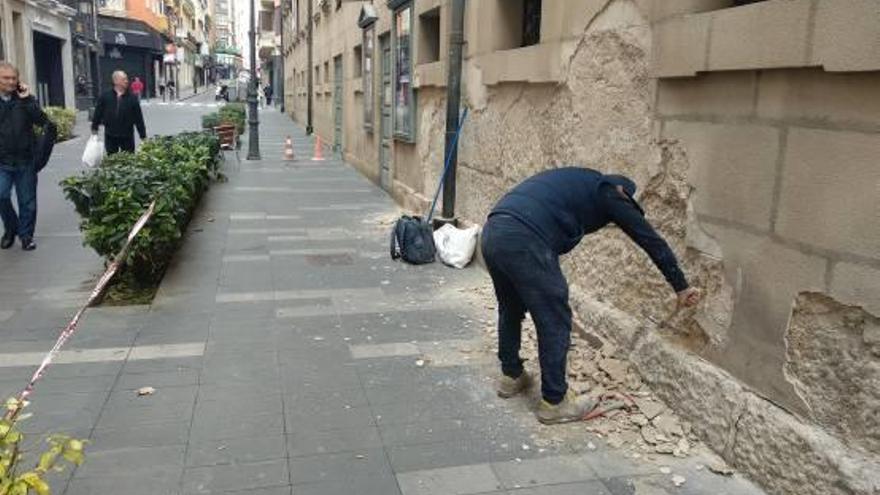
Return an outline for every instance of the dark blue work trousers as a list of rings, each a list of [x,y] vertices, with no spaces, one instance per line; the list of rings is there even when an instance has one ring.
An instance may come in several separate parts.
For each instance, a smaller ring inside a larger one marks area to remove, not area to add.
[[[522,322],[527,311],[536,325],[543,398],[552,404],[560,402],[567,392],[566,362],[570,339],[572,317],[568,299],[569,291],[567,282],[560,268],[558,255],[536,234],[524,224],[509,215],[495,214],[489,218],[482,232],[482,252],[493,282],[498,302],[499,322],[498,326],[499,344],[498,356],[501,362],[502,372],[509,377],[518,377],[523,371],[523,362],[520,356]]]

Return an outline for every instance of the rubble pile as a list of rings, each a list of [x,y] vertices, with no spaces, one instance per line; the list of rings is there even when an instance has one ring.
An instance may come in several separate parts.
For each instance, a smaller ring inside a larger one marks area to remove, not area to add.
[[[602,439],[611,447],[628,451],[633,458],[654,458],[666,456],[688,457],[699,443],[689,424],[679,419],[672,410],[656,398],[621,352],[612,344],[593,337],[588,341],[578,332],[572,332],[572,343],[568,358],[568,384],[577,394],[587,394],[592,397],[621,401],[627,404],[625,408],[613,410],[571,427],[587,431]],[[527,369],[538,373],[537,340],[534,325],[527,317],[523,324],[521,356],[527,360]],[[468,291],[475,296],[475,303],[484,311],[497,309],[491,283]],[[480,321],[484,326],[484,352],[494,354],[497,348],[495,316],[488,316]]]

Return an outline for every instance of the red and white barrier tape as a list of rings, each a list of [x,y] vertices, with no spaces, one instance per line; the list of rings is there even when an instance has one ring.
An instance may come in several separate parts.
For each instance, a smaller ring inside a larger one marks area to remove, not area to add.
[[[27,385],[18,395],[16,404],[6,411],[4,419],[15,419],[21,411],[24,403],[32,393],[35,385],[43,376],[45,371],[57,356],[65,344],[76,332],[79,321],[85,312],[102,293],[119,268],[125,257],[132,242],[137,235],[154,213],[156,202],[153,201],[148,208],[137,221],[129,233],[126,242],[102,275],[87,300],[79,309],[61,333],[52,348],[44,358]]]

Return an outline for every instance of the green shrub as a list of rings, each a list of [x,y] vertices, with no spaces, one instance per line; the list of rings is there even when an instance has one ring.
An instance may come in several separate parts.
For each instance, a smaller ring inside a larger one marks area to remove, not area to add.
[[[14,419],[6,419],[0,416],[0,495],[26,495],[31,492],[40,495],[48,495],[51,489],[44,476],[53,471],[64,471],[64,461],[72,465],[80,465],[84,459],[84,441],[63,435],[51,435],[45,440],[49,447],[39,457],[30,471],[22,467],[26,456],[32,452],[23,446],[24,436],[19,429],[17,424],[27,416],[18,414]],[[21,403],[16,399],[8,399],[5,405],[4,411],[19,407]]]
[[[246,120],[246,112],[244,104],[240,103],[228,103],[221,107],[218,113],[221,123],[226,124],[232,124],[236,126],[237,132],[240,135],[244,133]]]
[[[215,112],[213,113],[206,114],[202,116],[202,129],[212,129],[220,125],[220,118],[219,113]]]
[[[57,126],[58,134],[58,142],[66,141],[72,137],[73,130],[76,120],[76,114],[74,110],[61,107],[52,107],[50,106],[43,109],[49,119]],[[37,133],[41,132],[41,128],[36,128]]]
[[[141,286],[157,284],[177,247],[187,224],[202,194],[216,174],[220,151],[218,138],[210,134],[190,132],[170,137],[156,137],[148,140],[134,153],[119,153],[107,156],[101,166],[63,180],[61,184],[66,195],[82,218],[80,228],[84,234],[84,243],[109,261],[125,243],[129,230],[153,200],[157,201],[154,215],[133,242],[123,267],[124,274]]]

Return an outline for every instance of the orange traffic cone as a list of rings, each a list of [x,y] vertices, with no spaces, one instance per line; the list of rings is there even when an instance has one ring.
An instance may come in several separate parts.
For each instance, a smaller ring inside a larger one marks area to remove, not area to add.
[[[322,140],[320,135],[316,135],[314,150],[314,155],[311,161],[324,161],[323,153],[323,149]]]
[[[294,153],[291,136],[288,136],[285,141],[284,148],[284,159],[288,161],[294,160]]]

